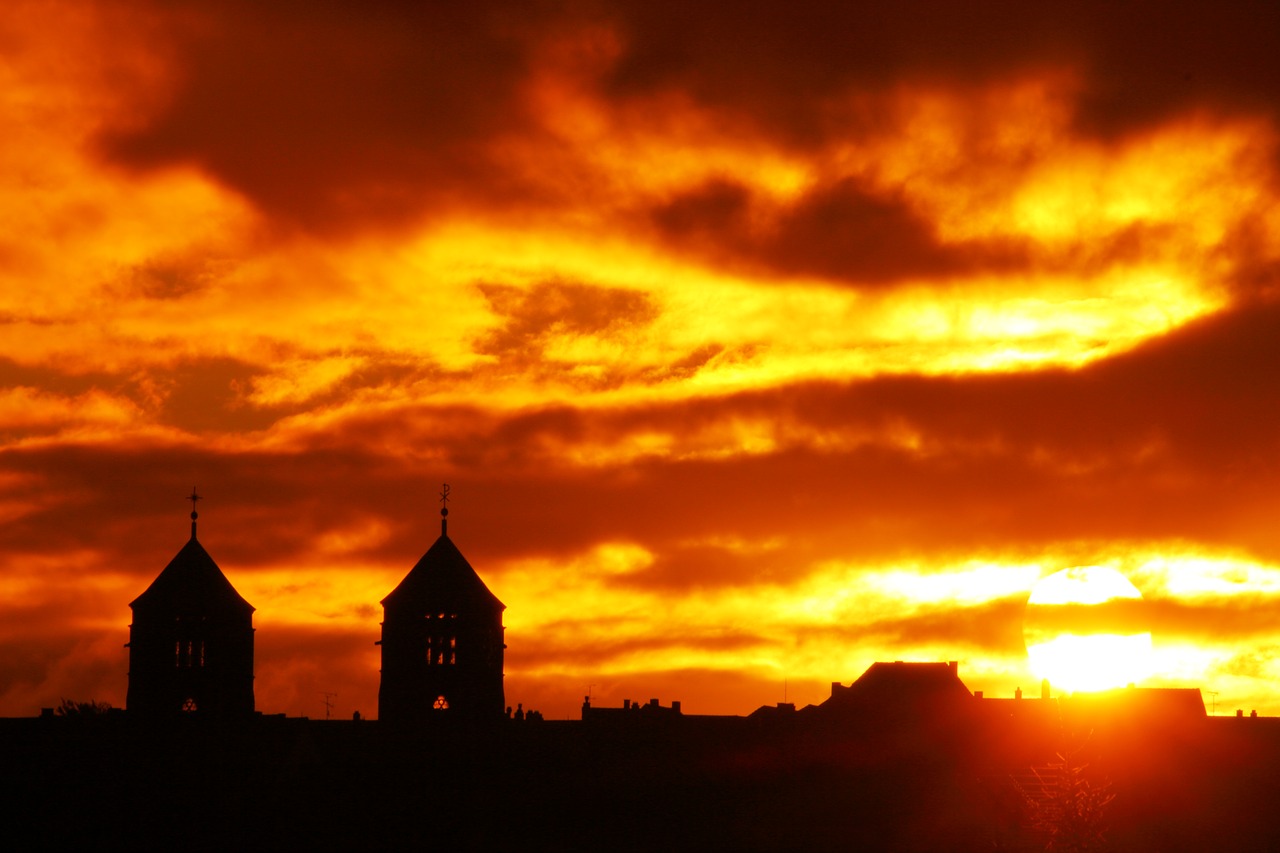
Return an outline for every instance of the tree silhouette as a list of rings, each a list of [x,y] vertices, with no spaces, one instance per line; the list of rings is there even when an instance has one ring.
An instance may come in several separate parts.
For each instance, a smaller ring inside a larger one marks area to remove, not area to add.
[[[1046,850],[1056,853],[1092,853],[1106,849],[1106,816],[1109,806],[1114,799],[1109,778],[1087,773],[1088,764],[1077,760],[1081,749],[1077,748],[1057,753],[1057,760],[1039,768],[1031,768],[1034,783],[1018,786],[1027,805],[1033,827],[1047,835]]]
[[[72,718],[87,717],[105,715],[112,710],[112,706],[106,702],[99,702],[95,700],[79,701],[63,698],[54,711],[55,716]]]

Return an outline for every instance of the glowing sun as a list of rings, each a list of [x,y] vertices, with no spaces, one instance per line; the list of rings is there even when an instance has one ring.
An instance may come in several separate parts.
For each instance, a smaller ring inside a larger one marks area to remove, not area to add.
[[[1150,675],[1152,640],[1142,618],[1141,593],[1122,573],[1110,567],[1093,566],[1064,569],[1039,580],[1033,588],[1024,615],[1024,638],[1032,672],[1065,691],[1097,691],[1138,682]]]

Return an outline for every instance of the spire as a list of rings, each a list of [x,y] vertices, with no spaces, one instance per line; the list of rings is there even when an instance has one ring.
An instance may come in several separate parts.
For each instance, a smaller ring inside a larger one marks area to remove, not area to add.
[[[197,524],[198,514],[196,510],[196,502],[202,498],[198,494],[194,485],[192,492],[188,498],[192,503],[192,511],[190,514],[191,522],[191,539],[196,541],[197,529]]]
[[[441,536],[447,537],[447,522],[448,510],[447,505],[449,498],[450,486],[445,483],[440,494],[442,507],[440,512],[441,516]]]

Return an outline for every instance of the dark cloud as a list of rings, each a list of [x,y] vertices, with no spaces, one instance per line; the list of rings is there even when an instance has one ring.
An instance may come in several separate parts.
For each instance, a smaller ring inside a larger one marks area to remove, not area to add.
[[[102,137],[102,150],[117,162],[144,169],[194,162],[280,220],[322,228],[402,223],[450,197],[519,192],[484,146],[496,135],[527,129],[515,91],[527,72],[528,59],[521,35],[537,16],[536,6],[491,2],[448,5],[376,2],[355,7],[335,2],[288,2],[265,4],[229,0],[195,6],[156,5],[149,11],[167,24],[178,64],[169,102],[143,121],[133,115]]]
[[[724,651],[740,651],[754,649],[768,644],[767,638],[749,631],[729,630],[712,632],[687,629],[672,633],[614,639],[598,637],[598,627],[594,616],[578,621],[562,621],[539,626],[537,645],[528,642],[511,646],[506,658],[513,670],[529,670],[553,661],[575,667],[612,667],[637,654],[670,655],[693,649]],[[591,643],[582,643],[582,636],[593,636]]]
[[[19,386],[34,387],[55,393],[75,395],[97,388],[108,387],[119,380],[105,372],[69,372],[40,364],[28,364],[0,356],[0,387],[12,387]]]
[[[206,357],[181,361],[173,366],[149,370],[155,389],[160,392],[158,420],[191,432],[216,430],[245,431],[264,428],[277,418],[279,414],[247,405],[245,399],[251,389],[252,380],[264,372],[262,367],[235,358]]]
[[[883,288],[905,280],[929,280],[934,287],[976,276],[1024,273],[1088,277],[1164,255],[1182,236],[1174,224],[1139,221],[1119,227],[1109,233],[1045,245],[1027,237],[1004,236],[955,241],[942,240],[933,223],[899,191],[877,188],[855,178],[841,176],[820,181],[798,198],[785,204],[761,197],[745,185],[723,177],[677,193],[640,214],[658,241],[670,249],[697,257],[718,267],[764,278],[816,277],[865,289]],[[1267,292],[1260,278],[1268,275],[1273,282],[1277,265],[1259,228],[1253,224],[1231,233],[1215,251],[1215,257],[1228,272],[1219,283],[1248,292]]]
[[[1019,655],[1024,651],[1022,621],[1026,600],[1023,596],[1012,596],[967,606],[950,604],[934,605],[912,608],[904,614],[867,619],[850,620],[844,624],[823,628],[808,628],[806,640],[833,638],[851,644],[873,643],[878,646],[903,647],[919,644],[940,644],[954,650],[975,649],[1002,655]]]
[[[628,49],[607,79],[607,91],[615,97],[636,98],[663,91],[678,91],[761,134],[805,145],[826,142],[834,138],[874,127],[878,117],[840,109],[837,104],[853,95],[886,92],[908,82],[934,87],[979,86],[1029,73],[1070,70],[1082,75],[1077,121],[1080,130],[1105,136],[1137,131],[1181,113],[1202,109],[1273,115],[1280,98],[1280,69],[1270,37],[1280,29],[1280,11],[1266,3],[1243,3],[1211,7],[1195,2],[1032,4],[1013,2],[898,4],[835,4],[814,0],[783,4],[760,0],[736,4],[732,14],[712,5],[654,1],[611,6]]]
[[[739,4],[731,15],[713,7],[672,3],[619,4],[617,18],[628,50],[607,80],[607,91],[616,97],[635,97],[675,89],[764,133],[798,142],[824,141],[829,133],[859,131],[845,122],[830,123],[832,102],[843,95],[891,88],[906,79],[980,82],[1062,59],[1062,49],[1050,49],[1049,22],[1022,29],[1020,40],[1010,37],[1018,23],[981,5],[930,4],[929,8],[830,4],[815,1],[779,4],[765,1]]]
[[[443,209],[511,210],[567,201],[567,190],[513,162],[498,142],[513,139],[558,159],[562,143],[546,136],[526,94],[548,42],[598,26],[618,33],[622,50],[615,62],[578,80],[630,115],[650,116],[643,99],[674,92],[716,115],[723,126],[790,145],[824,145],[882,131],[889,117],[869,103],[906,85],[963,90],[1048,71],[1077,73],[1081,86],[1062,95],[1076,100],[1077,130],[1107,136],[1139,131],[1191,110],[1273,116],[1280,99],[1280,71],[1269,35],[1277,30],[1277,11],[1264,4],[1071,4],[1065,7],[1023,3],[835,4],[819,0],[743,2],[730,13],[715,5],[662,2],[509,3],[492,0],[460,6],[382,2],[352,6],[332,2],[257,3],[223,0],[198,5],[138,4],[138,16],[169,41],[170,95],[147,114],[120,116],[100,137],[100,151],[115,163],[141,169],[195,163],[278,220],[328,232],[408,225]],[[999,246],[939,247],[899,200],[838,184],[820,189],[778,227],[764,259],[847,274],[852,264],[875,282],[895,277],[904,263],[926,272],[1000,260],[1012,250]],[[654,218],[667,231],[692,223],[694,235],[736,215],[743,202],[730,185],[712,185],[671,200]],[[920,251],[916,259],[897,258],[894,249]]]
[[[1213,595],[1188,596],[1175,599],[1150,595],[1142,604],[1141,613],[1156,638],[1227,643],[1256,641],[1274,635],[1280,620],[1280,600],[1276,596],[1259,593],[1245,593],[1233,596]]]
[[[1126,634],[1143,633],[1151,630],[1150,602],[1139,599],[1113,599],[1095,604],[1066,603],[1058,604],[1035,604],[1026,608],[1025,623],[1029,636],[1034,635],[1037,641],[1044,641],[1065,632],[1074,633],[1109,633]]]
[[[382,493],[389,483],[376,473],[390,463],[357,453],[322,452],[306,457],[285,453],[218,453],[196,447],[140,446],[132,448],[66,445],[23,453],[0,453],[0,470],[21,476],[6,492],[9,500],[32,507],[20,522],[0,528],[0,545],[13,554],[51,553],[70,548],[83,548],[98,553],[97,570],[134,573],[141,579],[151,578],[174,555],[189,535],[183,500],[195,483],[206,499],[200,504],[202,537],[218,562],[230,572],[308,553],[318,531],[342,529],[362,519],[364,502],[375,495],[392,504],[422,487]],[[45,499],[53,493],[62,496],[55,502]]]
[[[949,278],[983,270],[996,270],[1026,264],[1026,250],[1001,240],[953,245],[941,243],[930,223],[899,196],[866,187],[849,177],[816,187],[794,203],[777,209],[752,198],[749,188],[724,178],[681,194],[652,211],[651,217],[661,239],[677,248],[694,251],[723,266],[745,270],[818,276],[863,285],[884,284],[911,277]]]
[[[169,363],[157,363],[107,370],[92,364],[79,369],[39,364],[31,365],[0,357],[0,385],[33,387],[46,394],[72,397],[95,391],[127,400],[156,422],[195,432],[214,430],[247,431],[266,427],[285,413],[278,407],[258,407],[247,404],[246,399],[254,379],[264,374],[264,368],[234,357],[208,356],[177,359]],[[19,424],[8,431],[12,439],[55,432],[67,425],[61,422]]]
[[[167,256],[150,259],[133,267],[126,276],[123,289],[127,293],[134,293],[147,299],[166,300],[177,300],[202,291],[211,286],[230,264],[219,259],[206,257],[192,258],[173,256]]]
[[[778,555],[765,548],[740,547],[732,549],[712,544],[692,544],[670,543],[659,552],[650,566],[616,578],[615,585],[655,590],[668,594],[687,595],[709,588],[732,587],[764,587],[771,584],[792,582],[809,569],[811,555],[804,544],[797,544],[788,551],[786,565],[779,565]]]
[[[1280,262],[1271,246],[1271,239],[1258,217],[1249,217],[1229,232],[1221,242],[1216,253],[1216,259],[1224,263],[1230,271],[1222,283],[1243,301],[1250,302],[1274,300],[1280,287]]]

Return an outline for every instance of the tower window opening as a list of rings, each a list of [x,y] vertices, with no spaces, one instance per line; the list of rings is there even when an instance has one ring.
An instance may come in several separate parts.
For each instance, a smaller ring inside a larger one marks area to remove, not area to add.
[[[426,630],[425,657],[427,665],[456,665],[456,647],[457,643],[453,621],[457,614],[440,613],[426,616],[427,626]]]
[[[205,667],[205,642],[201,640],[177,640],[175,644],[175,653],[174,666],[179,668]]]

